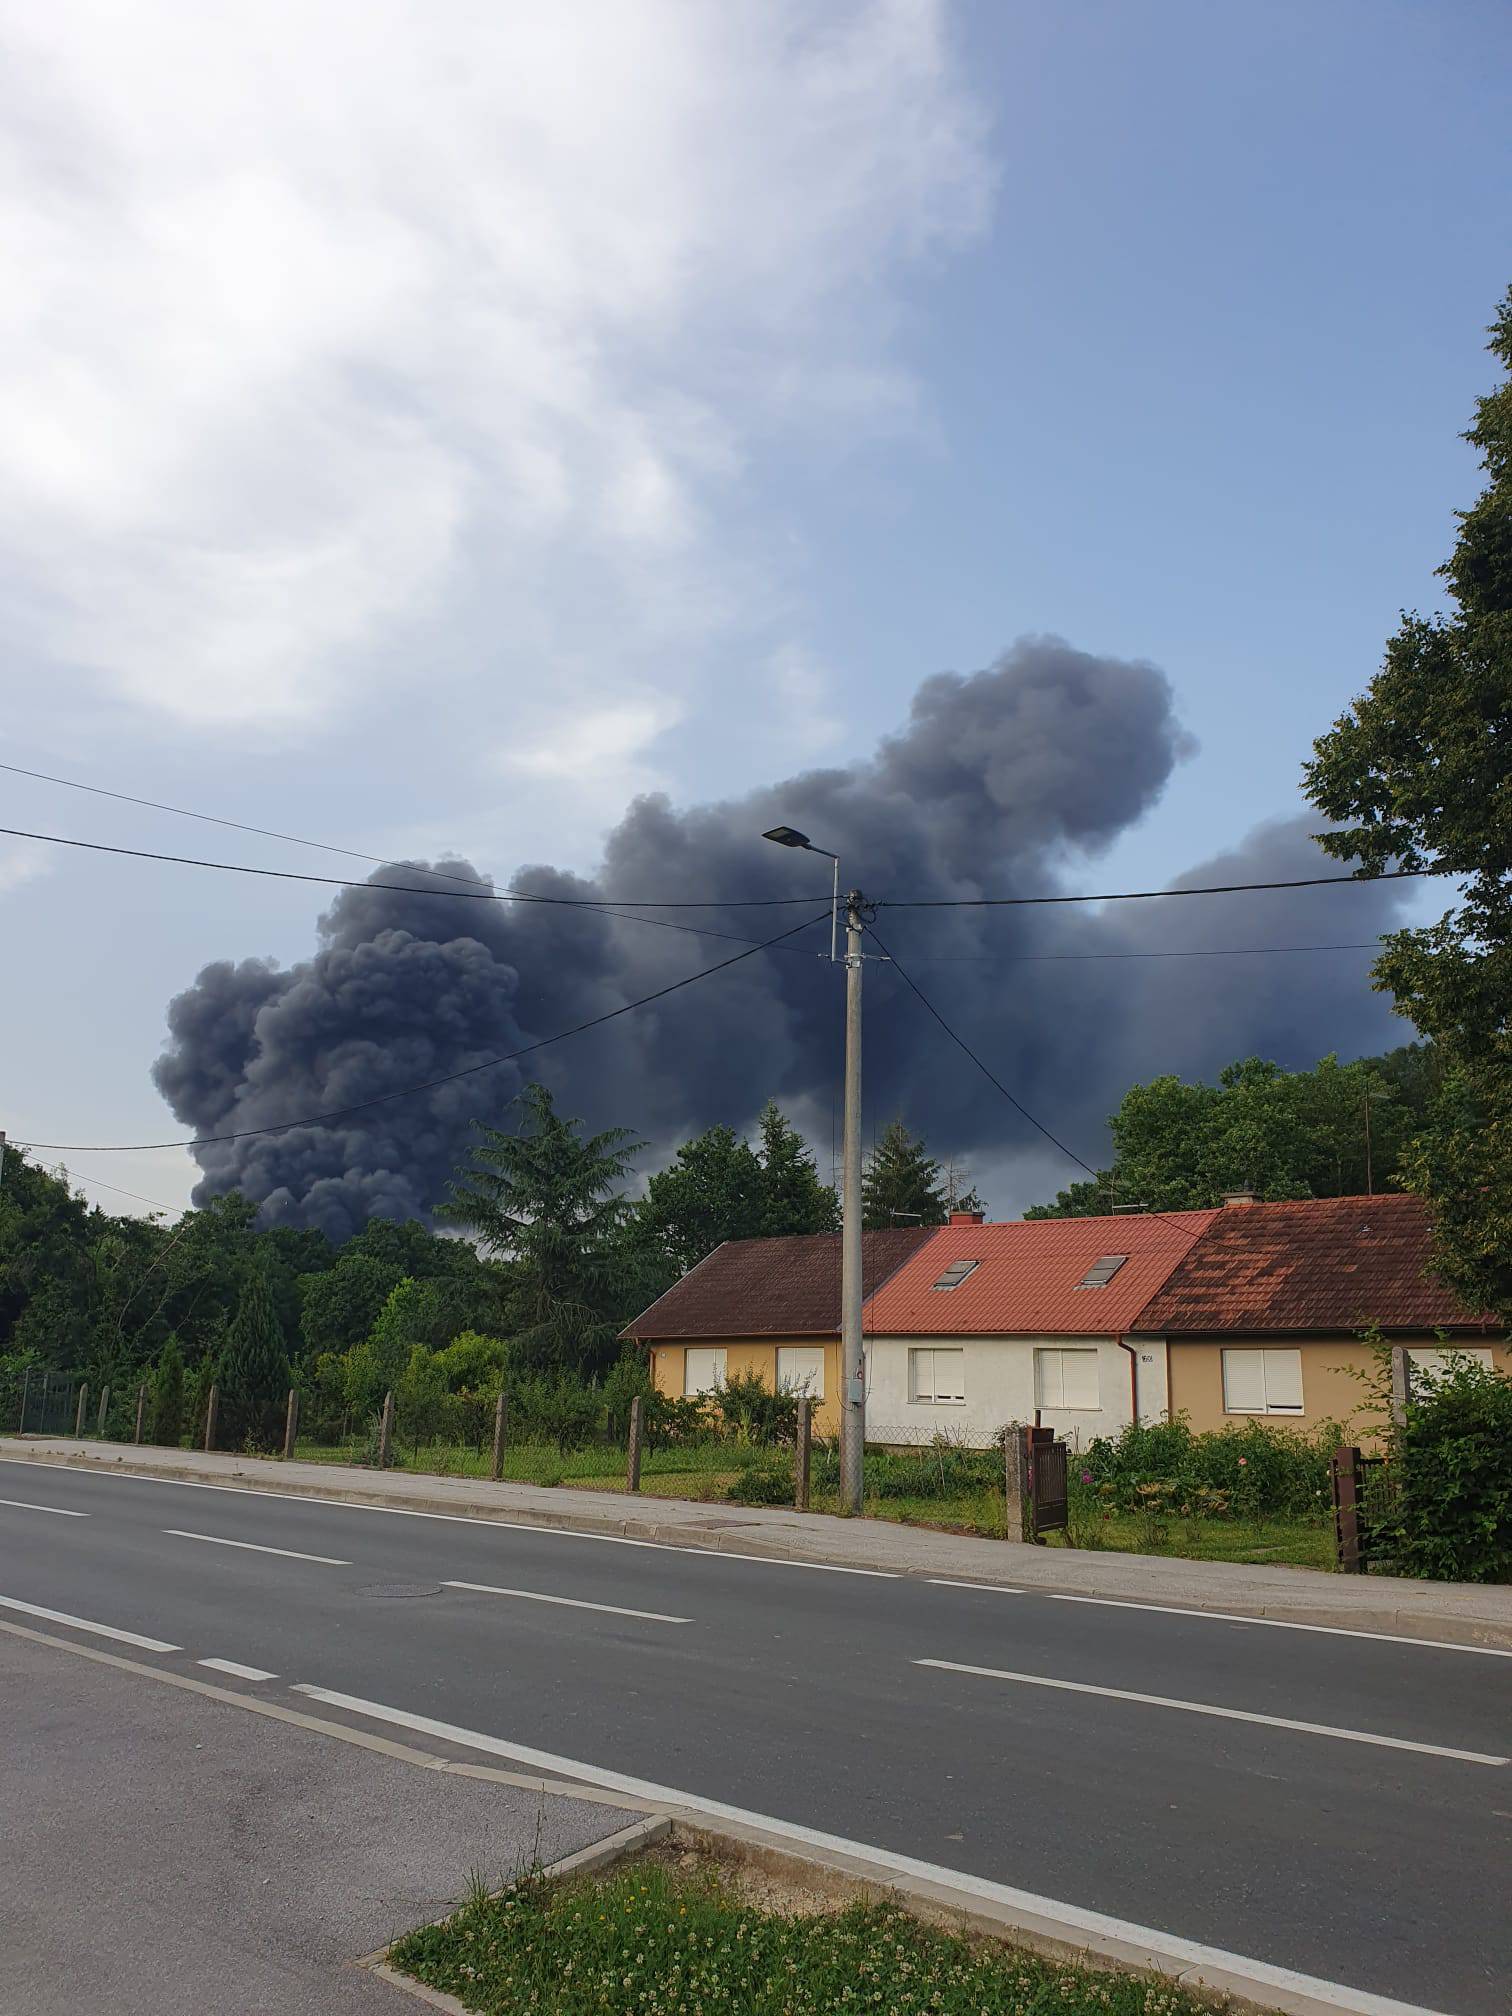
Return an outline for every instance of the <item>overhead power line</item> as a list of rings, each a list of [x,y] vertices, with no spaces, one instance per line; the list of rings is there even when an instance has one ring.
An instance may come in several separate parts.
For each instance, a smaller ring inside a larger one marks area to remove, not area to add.
[[[614,906],[620,899],[559,898],[530,892],[498,891],[474,885],[455,890],[400,883],[363,881],[190,857],[185,857],[74,838],[0,827],[0,834],[114,856],[322,886],[362,890],[382,890],[448,900],[474,900],[504,904],[515,902],[590,912],[625,922],[636,923],[749,945],[764,943],[717,929],[644,916]],[[772,906],[820,900],[813,897],[770,899]],[[710,907],[714,905],[676,903],[653,907]]]
[[[777,935],[616,1008],[514,1050],[421,1083],[379,1094],[369,1099],[261,1127],[149,1143],[115,1144],[74,1144],[21,1140],[13,1145],[57,1153],[147,1152],[171,1148],[193,1148],[251,1138],[258,1138],[345,1118],[352,1114],[453,1083],[526,1056],[613,1021],[723,971],[777,945],[831,916],[827,907]]]
[[[1100,1180],[1103,1173],[1090,1164],[1039,1120],[995,1074],[983,1059],[947,1021],[883,942],[873,926],[868,925],[868,932],[897,973],[954,1044],[965,1053],[983,1075],[1020,1115],[1055,1148],[1095,1180]],[[1198,1235],[1164,1213],[1148,1213],[1168,1223],[1193,1242]]]
[[[882,899],[876,903],[877,909],[1016,907],[1117,902],[1281,890],[1348,884],[1368,884],[1382,881],[1447,875],[1458,872],[1447,868],[1428,867],[1382,871],[1372,876],[1352,874],[1221,885],[1084,894],[1050,894],[998,897],[911,899]]]
[[[371,853],[168,804],[7,763],[0,763],[0,771],[157,811],[385,867],[415,871],[416,864],[378,856]],[[585,908],[616,903],[645,908],[710,908],[777,907],[822,901],[824,892],[781,898],[742,899],[720,898],[663,901],[615,898],[544,898],[507,887],[503,892],[483,885],[482,879],[437,867],[418,870],[490,897],[512,896],[519,900],[551,901],[560,904],[581,903]],[[25,835],[19,837],[46,839],[53,836]],[[59,844],[88,845],[82,842],[64,842]],[[174,860],[181,857],[149,857]]]
[[[1203,958],[1275,954],[1328,953],[1377,949],[1381,940],[1338,942],[1339,943],[1266,946],[1129,950],[1116,952],[1034,953],[992,952],[976,954],[948,954],[914,953],[909,955],[929,964],[960,963],[1033,963]]]

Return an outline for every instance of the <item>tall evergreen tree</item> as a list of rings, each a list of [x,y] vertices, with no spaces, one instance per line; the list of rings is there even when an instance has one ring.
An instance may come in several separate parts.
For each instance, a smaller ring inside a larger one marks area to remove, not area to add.
[[[220,1438],[223,1446],[235,1449],[249,1443],[255,1448],[273,1447],[281,1426],[289,1381],[289,1370],[282,1329],[268,1278],[261,1264],[249,1266],[218,1364]]]
[[[758,1231],[767,1236],[836,1231],[839,1225],[839,1203],[833,1187],[821,1183],[812,1151],[773,1100],[768,1100],[759,1120],[760,1204]]]
[[[947,1216],[940,1162],[927,1154],[922,1137],[912,1134],[900,1116],[888,1124],[866,1160],[862,1181],[863,1225],[868,1228],[921,1224],[931,1226],[944,1224]]]
[[[1374,968],[1375,983],[1436,1047],[1445,1067],[1444,1091],[1406,1163],[1406,1180],[1433,1208],[1441,1271],[1469,1305],[1512,1315],[1512,889],[1512,293],[1509,289],[1490,331],[1489,346],[1509,374],[1479,405],[1467,439],[1479,450],[1489,482],[1472,508],[1462,514],[1453,556],[1442,569],[1455,607],[1450,618],[1406,616],[1367,692],[1318,741],[1304,775],[1312,802],[1338,826],[1318,837],[1326,851],[1372,875],[1398,865],[1454,875],[1460,900],[1433,925],[1391,933]]]
[[[639,1284],[624,1232],[629,1206],[619,1187],[630,1173],[630,1153],[639,1145],[626,1129],[617,1128],[584,1138],[580,1122],[558,1115],[548,1089],[533,1083],[519,1097],[520,1126],[515,1132],[483,1127],[438,1216],[473,1230],[486,1250],[510,1263],[510,1323],[522,1361],[592,1373],[613,1362],[618,1328],[632,1312]]]

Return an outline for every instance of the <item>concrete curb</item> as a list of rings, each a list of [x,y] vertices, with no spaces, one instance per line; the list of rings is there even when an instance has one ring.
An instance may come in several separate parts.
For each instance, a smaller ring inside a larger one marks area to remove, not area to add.
[[[1253,2016],[1423,2016],[1439,2016],[1436,2012],[1302,1976],[1277,1981],[1285,1972],[1229,1954],[1173,1968],[1166,1945],[1154,1934],[1149,1942],[1082,1931],[1070,1937],[1067,1926],[1046,1915],[973,1896],[947,1883],[902,1876],[868,1863],[865,1858],[815,1849],[802,1853],[757,1829],[727,1822],[714,1827],[705,1816],[684,1816],[676,1810],[638,1822],[541,1870],[545,1880],[604,1870],[660,1840],[725,1854],[838,1898],[893,1902],[927,1923],[1028,1949],[1047,1958],[1080,1967],[1105,1968],[1177,1985],[1218,1999],[1221,2007]],[[387,1983],[452,2016],[470,2016],[466,2005],[451,1995],[420,1983],[387,1964],[392,1945],[359,1961]]]
[[[115,1445],[87,1444],[68,1454],[28,1449],[24,1440],[6,1436],[0,1448],[14,1459],[53,1467],[104,1470],[168,1481],[211,1483],[285,1497],[361,1505],[386,1511],[589,1534],[652,1544],[830,1567],[879,1570],[874,1555],[845,1545],[847,1523],[869,1529],[877,1522],[834,1522],[836,1533],[815,1546],[805,1534],[779,1540],[732,1506],[729,1518],[658,1520],[650,1499],[645,1516],[607,1509],[601,1514],[579,1504],[565,1510],[482,1499],[460,1510],[456,1498],[425,1489],[424,1473],[407,1473],[404,1502],[342,1476],[316,1482],[287,1475],[280,1463],[249,1459],[211,1478],[188,1451],[183,1461],[143,1461]],[[1246,1598],[1242,1586],[1221,1596],[1186,1595],[1163,1601],[1120,1589],[1112,1581],[1103,1589],[1026,1577],[1016,1548],[991,1572],[975,1562],[962,1578],[1014,1587],[1035,1595],[1093,1598],[1102,1603],[1265,1621],[1512,1651],[1512,1619],[1471,1618],[1383,1603],[1377,1606]],[[931,1571],[893,1562],[885,1571],[901,1579],[929,1577]],[[1320,1593],[1331,1578],[1319,1576]]]

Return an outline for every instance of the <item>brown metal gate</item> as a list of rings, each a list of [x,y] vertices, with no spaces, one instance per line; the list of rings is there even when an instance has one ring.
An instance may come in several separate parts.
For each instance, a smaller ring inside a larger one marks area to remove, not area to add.
[[[1068,1525],[1068,1449],[1065,1442],[1056,1440],[1052,1429],[1032,1428],[1027,1431],[1029,1442],[1029,1458],[1035,1535],[1054,1530],[1065,1530]]]

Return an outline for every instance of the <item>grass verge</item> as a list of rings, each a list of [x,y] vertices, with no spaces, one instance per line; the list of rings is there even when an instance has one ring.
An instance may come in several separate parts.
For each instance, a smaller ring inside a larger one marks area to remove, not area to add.
[[[826,2016],[838,2009],[875,2010],[893,2016],[1210,2016],[1215,2003],[1167,1981],[1051,1961],[1020,1948],[929,1927],[894,1904],[811,1900],[795,1909],[752,1900],[732,1873],[694,1857],[654,1851],[602,1876],[553,1881],[531,1878],[495,1897],[476,1894],[448,1920],[405,1936],[387,1955],[389,1966],[490,2016],[716,2016]]]

